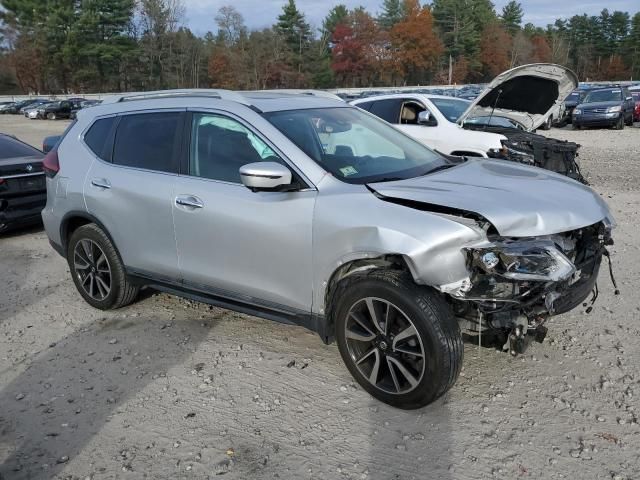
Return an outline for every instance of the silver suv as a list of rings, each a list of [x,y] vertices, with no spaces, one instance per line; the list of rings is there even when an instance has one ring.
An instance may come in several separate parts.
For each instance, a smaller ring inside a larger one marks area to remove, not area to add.
[[[456,381],[463,358],[462,331],[480,337],[498,336],[512,354],[522,350],[528,338],[543,335],[545,319],[580,305],[594,287],[613,221],[605,202],[587,186],[544,170],[500,161],[443,157],[370,114],[321,93],[200,91],[196,90],[121,95],[106,100],[102,105],[83,110],[45,160],[48,196],[42,216],[52,246],[67,259],[77,290],[91,306],[108,310],[132,303],[141,287],[150,287],[238,311],[312,329],[327,343],[335,339],[348,369],[367,392],[386,403],[405,409],[423,407],[445,393]]]

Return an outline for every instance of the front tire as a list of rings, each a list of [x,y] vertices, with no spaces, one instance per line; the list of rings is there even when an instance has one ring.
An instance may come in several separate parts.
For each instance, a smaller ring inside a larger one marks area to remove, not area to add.
[[[47,113],[46,118],[50,120],[55,120],[56,118],[56,114],[52,112],[48,112],[50,113]]]
[[[618,120],[614,128],[617,130],[623,130],[625,127],[625,122],[624,117],[625,116],[621,115]]]
[[[343,280],[335,292],[332,311],[335,320],[336,338],[342,358],[350,372],[359,384],[375,398],[395,407],[405,409],[416,409],[435,401],[453,386],[459,374],[463,359],[463,343],[458,324],[443,298],[430,289],[416,285],[410,275],[405,272],[376,270],[364,275],[359,275]]]
[[[553,116],[550,115],[542,126],[541,129],[544,130],[550,130],[552,126],[553,122]]]
[[[115,309],[125,306],[134,301],[139,291],[139,287],[131,284],[127,277],[123,264],[113,244],[103,230],[95,224],[87,224],[74,231],[69,241],[67,251],[67,261],[76,287],[85,301],[94,307],[102,310]]]

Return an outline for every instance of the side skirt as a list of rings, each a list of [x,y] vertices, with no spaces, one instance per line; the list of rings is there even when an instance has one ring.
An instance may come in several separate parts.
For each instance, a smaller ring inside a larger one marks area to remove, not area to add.
[[[296,325],[301,326],[319,334],[324,343],[329,345],[333,340],[333,335],[326,331],[326,321],[324,316],[290,308],[280,305],[267,303],[258,299],[246,297],[242,299],[231,295],[227,292],[222,293],[203,286],[190,285],[167,278],[159,278],[153,275],[138,271],[127,269],[127,273],[130,279],[137,284],[175,295],[222,308],[290,325]]]

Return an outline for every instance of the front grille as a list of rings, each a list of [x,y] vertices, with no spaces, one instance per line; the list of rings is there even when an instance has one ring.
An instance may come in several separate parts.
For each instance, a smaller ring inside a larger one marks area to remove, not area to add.
[[[585,109],[583,112],[586,114],[600,114],[607,113],[607,108],[595,108],[593,109]]]

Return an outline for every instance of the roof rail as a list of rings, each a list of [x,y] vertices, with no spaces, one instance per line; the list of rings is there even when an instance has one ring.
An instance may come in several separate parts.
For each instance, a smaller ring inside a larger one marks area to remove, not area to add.
[[[295,94],[302,95],[313,96],[337,100],[344,101],[339,96],[333,93],[327,91],[310,89],[268,89],[264,90],[254,90],[242,92],[247,94],[260,93],[274,93]]]
[[[175,89],[171,90],[164,90],[141,92],[132,92],[110,95],[103,100],[102,104],[106,104],[142,100],[164,98],[189,97],[201,97],[216,98],[235,102],[250,106],[251,102],[239,93],[222,89]]]

